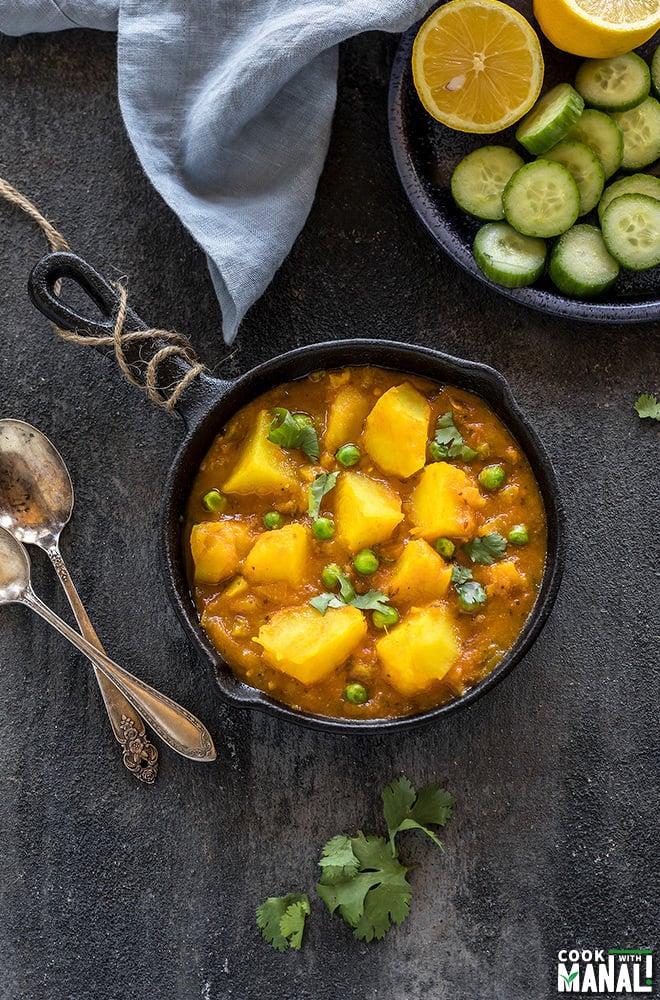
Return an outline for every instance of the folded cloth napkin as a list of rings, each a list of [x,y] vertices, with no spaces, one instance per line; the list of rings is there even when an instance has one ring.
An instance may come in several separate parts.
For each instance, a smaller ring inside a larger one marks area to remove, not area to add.
[[[310,209],[327,150],[336,96],[337,43],[365,30],[402,31],[426,12],[432,0],[124,0],[0,0],[0,32],[11,35],[84,27],[118,31],[118,96],[126,128],[147,176],[207,254],[211,276],[222,308],[224,340],[231,342],[246,311],[263,292],[300,232]]]

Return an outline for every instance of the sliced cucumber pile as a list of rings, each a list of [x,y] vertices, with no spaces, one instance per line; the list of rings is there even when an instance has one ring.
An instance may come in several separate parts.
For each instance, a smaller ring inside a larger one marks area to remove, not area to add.
[[[489,222],[476,233],[473,250],[477,265],[491,281],[510,288],[533,284],[544,272],[563,294],[586,298],[601,294],[615,282],[622,268],[637,271],[660,266],[660,179],[655,162],[660,163],[660,102],[651,92],[651,87],[660,99],[660,44],[648,64],[635,52],[601,60],[585,59],[578,69],[574,83],[560,83],[543,95],[517,128],[516,139],[536,159],[526,163],[515,149],[500,145],[485,146],[470,153],[455,168],[450,186],[457,205],[472,215]]]

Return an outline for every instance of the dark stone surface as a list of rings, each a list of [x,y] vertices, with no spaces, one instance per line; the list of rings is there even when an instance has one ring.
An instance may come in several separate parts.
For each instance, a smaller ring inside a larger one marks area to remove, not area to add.
[[[657,428],[639,421],[632,407],[639,392],[658,390],[656,329],[572,325],[518,308],[457,269],[419,225],[400,188],[388,145],[385,96],[396,39],[367,35],[343,49],[339,102],[330,154],[309,222],[264,298],[251,310],[231,351],[221,344],[218,310],[201,254],[147,182],[126,139],[117,106],[114,37],[79,31],[0,42],[0,172],[36,201],[81,254],[112,275],[128,274],[132,301],[145,319],[183,331],[214,371],[232,376],[280,350],[318,340],[366,334],[406,339],[491,363],[502,371],[547,444],[565,491],[569,521],[568,567],[554,615],[531,653],[501,686],[462,715],[407,736],[355,739],[311,732],[221,705],[167,602],[156,545],[160,488],[182,432],[177,420],[158,410],[94,353],[59,342],[24,294],[28,271],[43,250],[42,238],[19,212],[0,205],[2,414],[32,421],[52,437],[70,466],[78,500],[62,549],[100,635],[114,658],[184,703],[208,723],[220,752],[217,765],[195,765],[162,748],[160,778],[153,789],[139,785],[122,767],[91,672],[82,658],[24,608],[3,608],[0,647],[2,846],[0,996],[4,1000],[96,1000],[139,995],[171,1000],[389,998],[396,1000],[544,1000],[556,995],[556,952],[561,947],[657,947],[656,763],[657,553]],[[280,956],[259,940],[253,908],[268,895],[313,887],[320,845],[339,830],[382,830],[379,790],[400,772],[419,784],[435,779],[459,800],[442,855],[420,836],[408,834],[401,853],[414,863],[412,915],[379,944],[364,945],[315,901],[302,952]],[[44,560],[35,554],[35,589],[65,617],[67,604]]]

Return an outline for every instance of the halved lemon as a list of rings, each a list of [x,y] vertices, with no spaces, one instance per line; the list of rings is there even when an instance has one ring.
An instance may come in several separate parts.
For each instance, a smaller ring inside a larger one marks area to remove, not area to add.
[[[625,53],[649,40],[660,27],[660,3],[656,0],[534,0],[534,14],[545,36],[558,48],[571,53],[592,58],[606,58]]]
[[[434,118],[453,129],[464,132],[491,133],[501,130],[518,120],[531,108],[538,96],[543,82],[544,63],[538,37],[528,21],[517,11],[498,0],[451,0],[432,13],[422,25],[414,42],[412,58],[413,79],[418,94],[425,108]]]

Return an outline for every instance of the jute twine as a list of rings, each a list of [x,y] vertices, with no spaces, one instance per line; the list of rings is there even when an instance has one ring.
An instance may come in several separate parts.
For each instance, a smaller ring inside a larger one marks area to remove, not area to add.
[[[120,297],[112,333],[107,335],[89,336],[65,330],[56,324],[52,324],[58,335],[69,342],[97,347],[112,347],[119,367],[128,381],[145,391],[153,402],[169,411],[174,409],[180,397],[190,383],[204,370],[204,366],[199,362],[189,342],[176,332],[152,328],[142,331],[124,330],[127,308],[127,291],[120,282],[111,282]],[[19,207],[37,224],[44,234],[52,251],[71,251],[67,241],[48,221],[31,201],[5,180],[0,177],[0,194],[6,201]],[[126,358],[125,346],[139,341],[144,343],[165,342],[145,363],[144,380],[138,378]],[[184,376],[175,384],[164,387],[159,385],[158,369],[166,360],[176,356],[181,357],[190,367]]]

